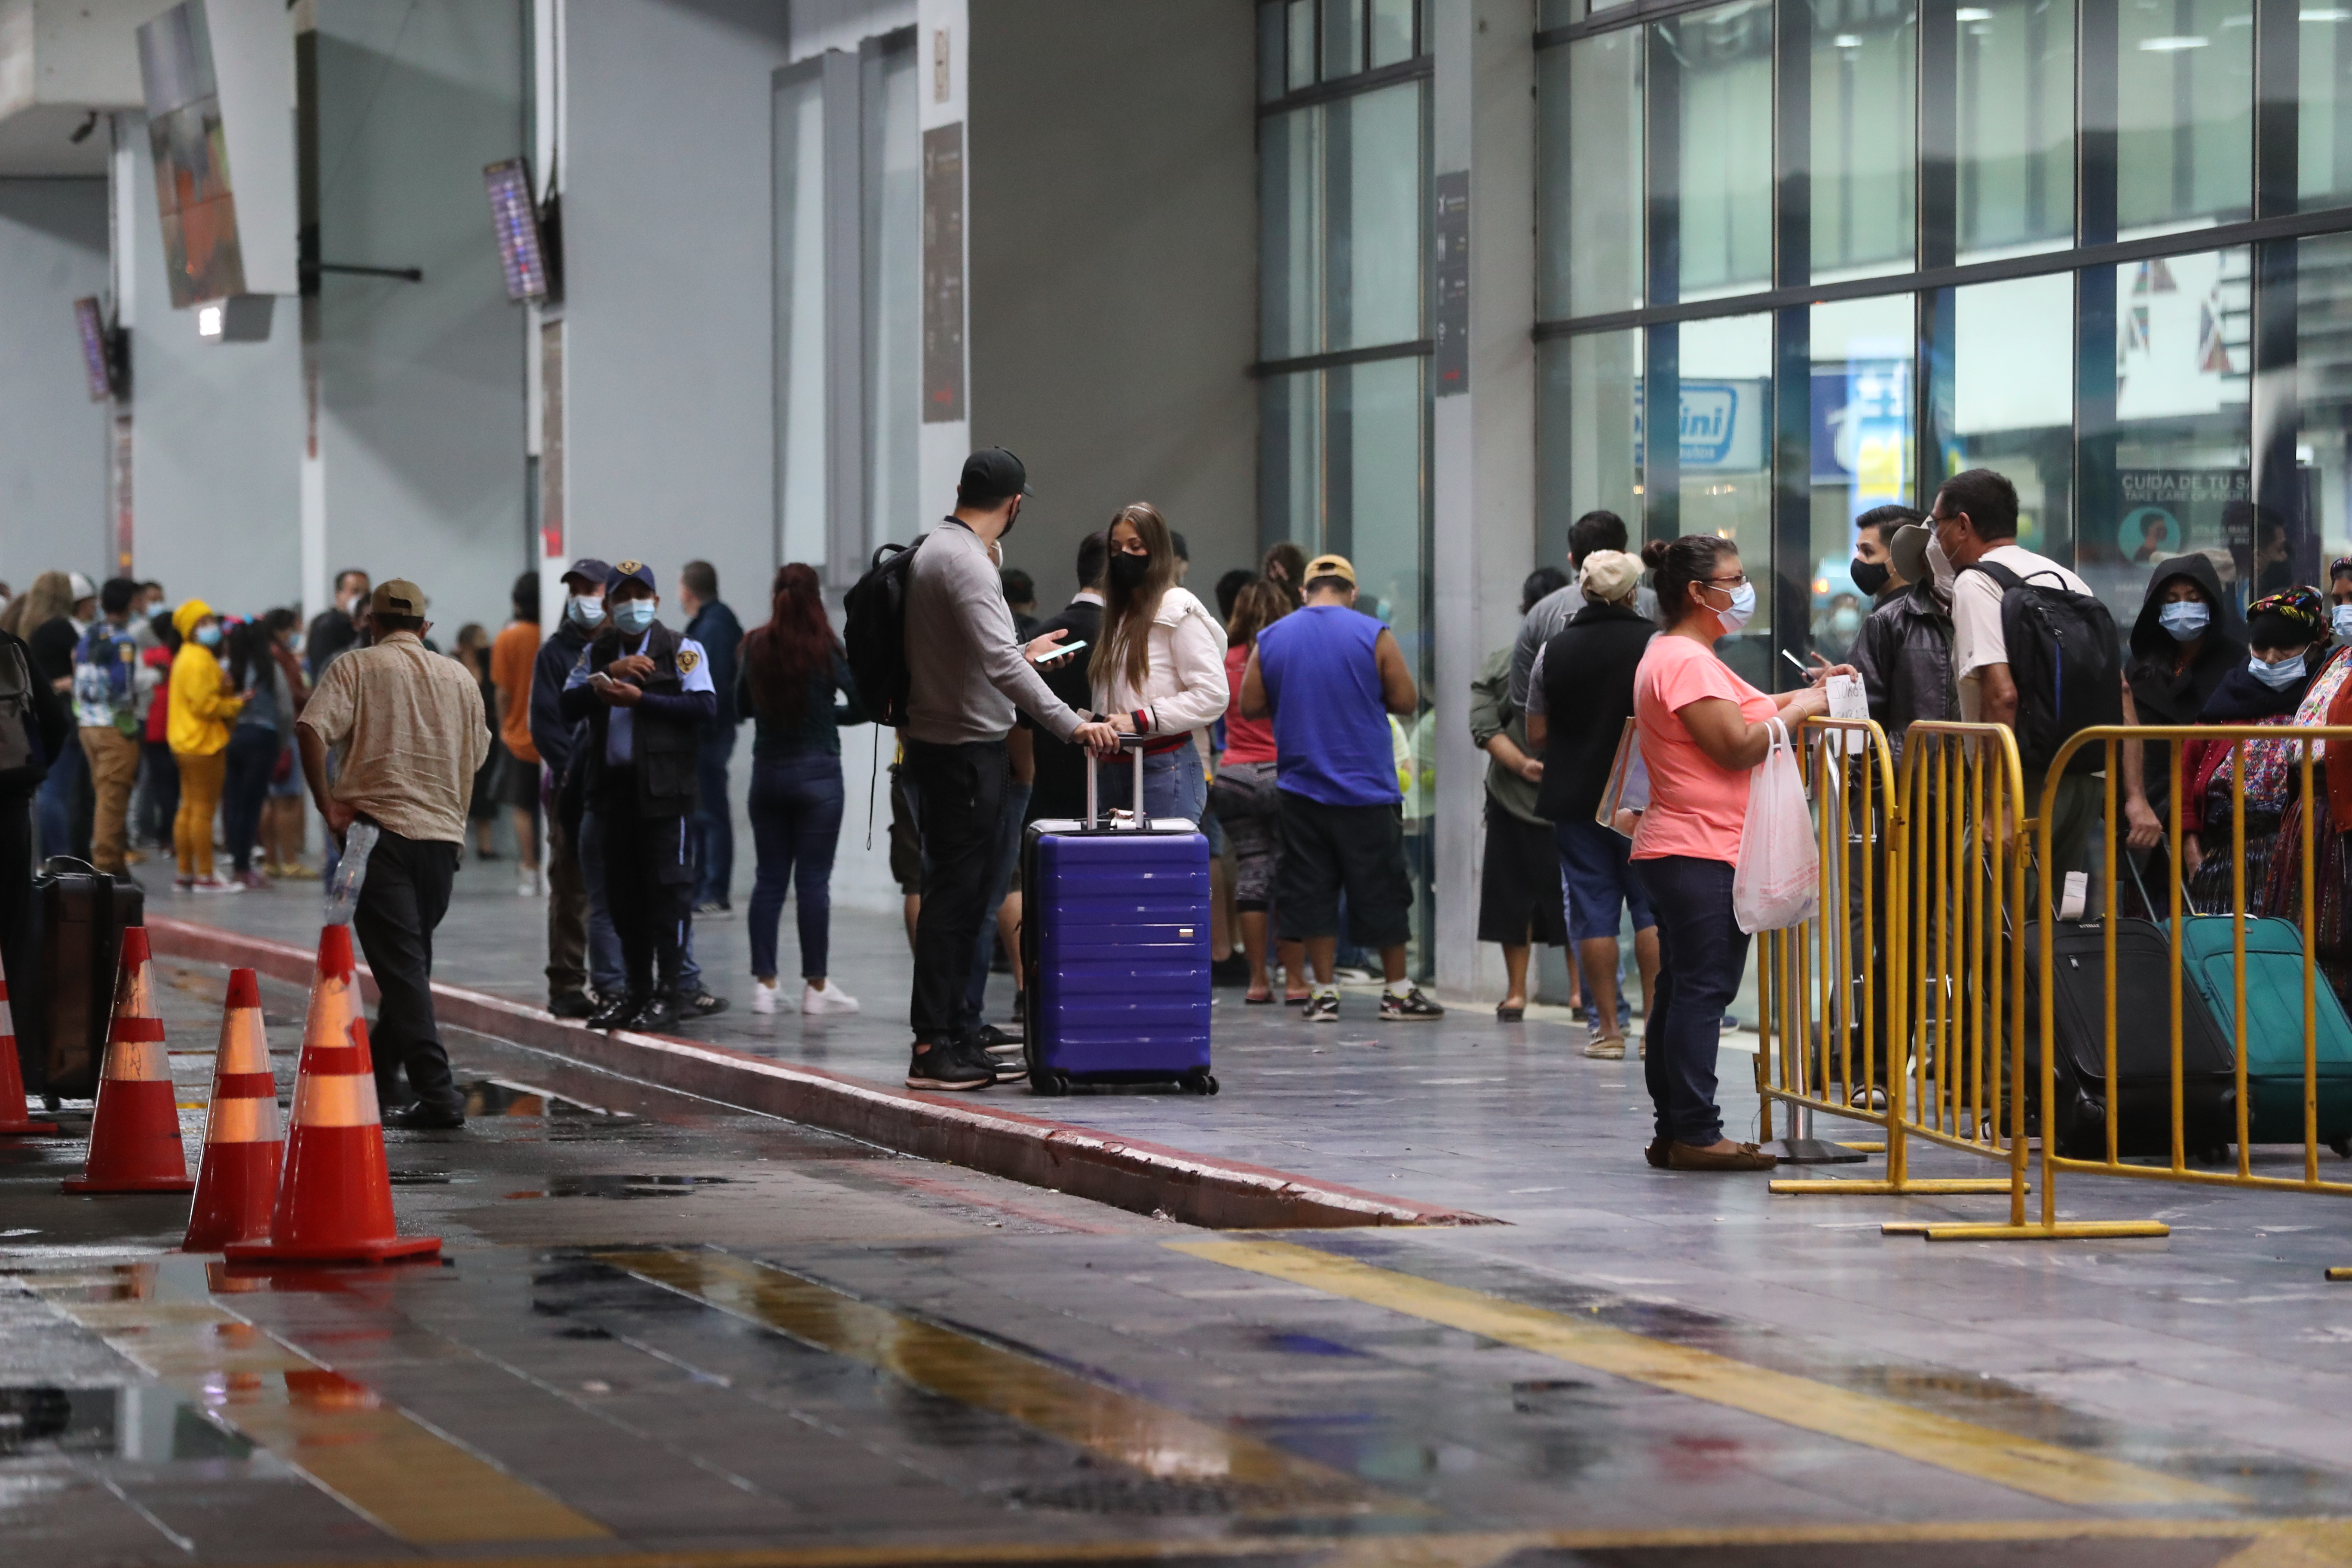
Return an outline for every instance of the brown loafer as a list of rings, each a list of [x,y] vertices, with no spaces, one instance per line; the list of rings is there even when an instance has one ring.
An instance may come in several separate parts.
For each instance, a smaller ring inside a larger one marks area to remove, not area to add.
[[[1678,1171],[1734,1172],[1770,1170],[1778,1163],[1776,1156],[1762,1152],[1754,1143],[1744,1143],[1728,1152],[1702,1149],[1675,1141],[1666,1151],[1668,1168]]]
[[[1663,1170],[1669,1168],[1669,1141],[1662,1136],[1654,1140],[1644,1150],[1644,1159],[1651,1167]]]

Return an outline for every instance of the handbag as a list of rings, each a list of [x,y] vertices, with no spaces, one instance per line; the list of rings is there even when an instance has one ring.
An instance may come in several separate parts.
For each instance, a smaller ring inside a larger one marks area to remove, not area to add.
[[[1648,808],[1650,798],[1650,782],[1646,765],[1642,757],[1636,719],[1628,716],[1594,818],[1596,824],[1624,833],[1617,823],[1621,814],[1631,812],[1636,818]]]

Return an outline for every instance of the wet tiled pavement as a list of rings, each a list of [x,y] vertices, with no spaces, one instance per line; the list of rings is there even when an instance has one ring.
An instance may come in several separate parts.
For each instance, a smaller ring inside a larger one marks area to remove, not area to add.
[[[1882,1217],[1992,1216],[1998,1200],[1773,1199],[1753,1180],[1663,1175],[1641,1165],[1639,1065],[1585,1061],[1563,1025],[1301,1026],[1220,993],[1219,1096],[1007,1097],[1019,1110],[1489,1214],[1506,1226],[1223,1237],[630,1084],[475,1036],[453,1041],[477,1110],[464,1133],[390,1135],[402,1228],[446,1237],[445,1264],[248,1279],[173,1255],[185,1198],[66,1199],[54,1186],[79,1160],[69,1139],[0,1148],[0,1558],[14,1564],[387,1561],[427,1555],[754,1561],[1127,1560],[1160,1552],[1281,1562],[1844,1563],[2352,1562],[2352,1537],[2290,1521],[2352,1512],[2352,1289],[2321,1284],[2322,1266],[2352,1261],[2352,1225],[2330,1200],[2072,1184],[2069,1212],[2169,1218],[2169,1241],[1934,1248],[1877,1235]],[[900,1068],[904,941],[893,922],[844,916],[842,982],[872,1005],[847,1026],[734,1014],[687,1032],[880,1079]],[[443,930],[443,978],[533,999],[538,905],[468,889]],[[193,1142],[217,1020],[220,972],[166,961],[158,988]],[[157,906],[306,942],[313,906],[293,893]],[[290,1088],[299,994],[263,984],[282,1091]],[[738,966],[740,921],[704,928],[714,983]]]

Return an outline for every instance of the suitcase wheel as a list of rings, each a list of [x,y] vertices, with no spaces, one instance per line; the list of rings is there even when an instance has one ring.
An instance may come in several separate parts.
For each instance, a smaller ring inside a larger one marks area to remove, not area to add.
[[[1069,1079],[1066,1074],[1056,1069],[1045,1068],[1033,1071],[1030,1075],[1030,1082],[1034,1092],[1046,1096],[1063,1096],[1069,1091]]]
[[[1181,1081],[1186,1091],[1202,1096],[1215,1096],[1219,1090],[1219,1084],[1214,1076],[1205,1071],[1201,1071],[1188,1076]]]
[[[2329,1146],[2340,1158],[2352,1159],[2352,1135],[2333,1140]]]

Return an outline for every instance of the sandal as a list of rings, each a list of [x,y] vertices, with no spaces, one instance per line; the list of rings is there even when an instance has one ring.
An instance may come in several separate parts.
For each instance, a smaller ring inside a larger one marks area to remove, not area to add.
[[[1244,1005],[1272,1005],[1276,999],[1270,990],[1263,994],[1255,994],[1245,993],[1244,999]]]
[[[1524,1005],[1513,1006],[1506,1003],[1496,1005],[1496,1015],[1498,1021],[1507,1023],[1515,1023],[1524,1021]]]

